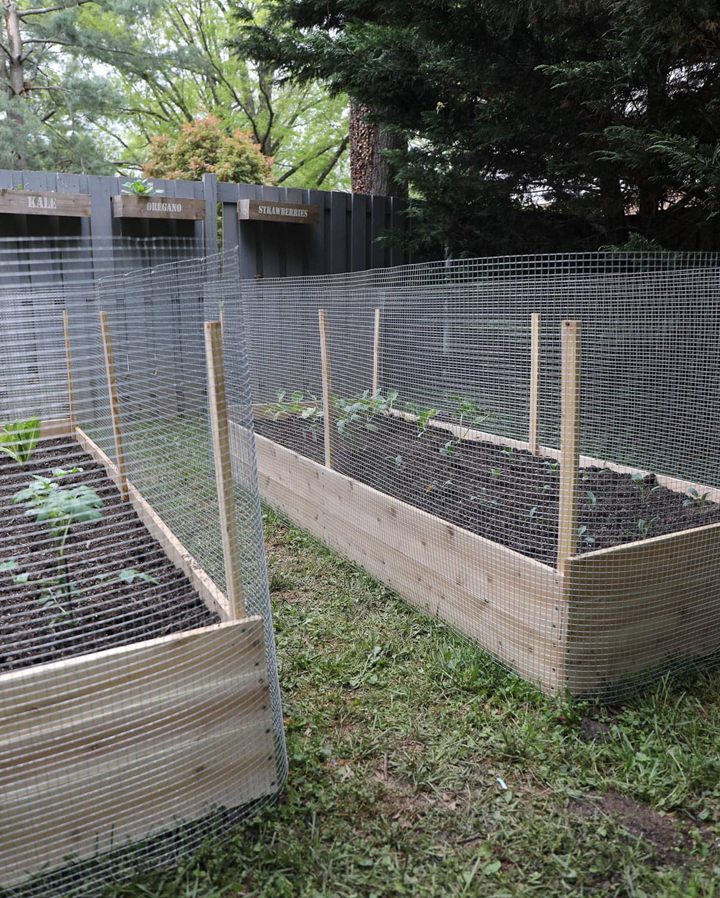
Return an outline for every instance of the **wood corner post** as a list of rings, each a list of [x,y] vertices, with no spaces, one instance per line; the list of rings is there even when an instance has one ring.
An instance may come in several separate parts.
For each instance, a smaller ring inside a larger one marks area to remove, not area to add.
[[[331,393],[332,389],[328,339],[328,324],[326,310],[322,308],[318,310],[319,324],[322,384],[323,404],[324,448],[325,467],[332,469],[332,402]]]
[[[380,339],[381,317],[381,309],[377,306],[374,310],[373,358],[372,381],[372,395],[376,395],[380,388]]]
[[[577,514],[577,495],[579,460],[580,406],[580,322],[573,320],[566,320],[561,323],[561,342],[562,356],[561,381],[560,471],[558,541],[557,567],[560,574],[564,573],[567,560],[576,554],[578,537]]]
[[[71,345],[68,310],[64,308],[63,313],[64,336],[66,360],[67,392],[69,416],[71,431],[73,435],[77,424],[76,409],[72,368],[72,362]]]
[[[530,452],[535,455],[539,455],[539,396],[540,374],[540,337],[541,319],[539,313],[531,313],[531,348],[529,414],[529,436],[528,440]]]
[[[223,343],[223,329],[220,321],[206,321],[204,325],[208,383],[208,406],[210,422],[222,544],[227,596],[232,619],[238,620],[247,617],[241,576],[238,533],[232,476],[227,399],[225,385]]]
[[[116,454],[116,462],[119,478],[119,489],[122,499],[127,501],[129,496],[126,471],[126,462],[124,446],[116,372],[108,315],[106,311],[100,311],[101,332],[104,352],[106,374]]]

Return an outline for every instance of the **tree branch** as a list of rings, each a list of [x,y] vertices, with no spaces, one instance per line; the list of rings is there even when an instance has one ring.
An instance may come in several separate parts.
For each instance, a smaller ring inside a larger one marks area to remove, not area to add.
[[[38,15],[43,15],[55,12],[64,11],[69,9],[76,8],[87,3],[96,2],[98,0],[75,0],[70,4],[60,4],[53,6],[41,8],[37,8],[26,10],[18,10],[17,14],[20,19],[24,19],[29,16]]]

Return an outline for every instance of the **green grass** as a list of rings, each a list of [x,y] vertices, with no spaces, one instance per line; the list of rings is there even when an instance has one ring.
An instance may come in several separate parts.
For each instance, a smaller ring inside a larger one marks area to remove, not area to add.
[[[720,895],[720,674],[716,672],[678,684],[665,681],[621,708],[598,708],[546,697],[495,665],[477,648],[402,603],[392,593],[303,534],[267,514],[266,526],[291,770],[283,795],[223,844],[210,845],[180,868],[146,874],[105,894],[114,898],[240,898],[354,898],[503,896],[627,896],[631,898],[707,898]]]

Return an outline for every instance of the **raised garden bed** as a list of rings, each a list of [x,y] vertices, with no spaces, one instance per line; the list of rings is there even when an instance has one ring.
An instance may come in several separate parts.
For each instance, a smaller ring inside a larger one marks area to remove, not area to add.
[[[559,451],[543,447],[531,454],[529,444],[433,420],[422,435],[403,415],[375,416],[371,433],[358,428],[341,438],[332,433],[332,470],[321,463],[326,456],[322,430],[299,417],[284,415],[273,420],[261,411],[256,418],[258,466],[263,497],[421,608],[451,624],[548,692],[602,693],[622,685],[628,678],[647,670],[706,658],[720,651],[720,633],[706,624],[720,615],[720,572],[706,561],[720,549],[720,511],[718,490],[580,455],[577,550],[558,571]],[[439,452],[451,436],[455,444],[450,456]]]
[[[9,887],[158,834],[221,809],[243,806],[277,790],[277,770],[262,618],[235,618],[230,602],[122,472],[82,430],[66,422],[50,422],[31,462],[21,468],[9,458],[0,462],[0,548],[6,568],[0,576],[0,696],[0,843],[3,858],[0,887]],[[64,568],[74,587],[46,595],[58,586],[57,548],[44,524],[11,499],[32,475],[50,476],[60,467],[72,473],[62,476],[63,486],[91,488],[102,502],[102,518],[73,525],[67,539]]]

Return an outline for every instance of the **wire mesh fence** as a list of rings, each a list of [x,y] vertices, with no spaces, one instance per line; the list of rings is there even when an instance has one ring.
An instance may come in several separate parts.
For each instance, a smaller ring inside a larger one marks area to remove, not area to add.
[[[6,282],[0,291],[5,348],[0,357],[0,686],[0,895],[24,896],[93,894],[107,880],[141,866],[166,862],[240,820],[281,788],[286,762],[262,534],[241,306],[236,302],[219,314],[226,296],[238,296],[237,259],[231,254],[210,260],[180,261],[73,286],[14,293]]]
[[[719,337],[718,260],[714,255],[586,254],[581,255],[468,260],[318,278],[244,282],[243,291],[262,489],[268,500],[388,583],[412,602],[474,638],[501,661],[549,691],[619,695],[641,676],[709,660],[720,647],[719,537],[718,375],[713,362]]]

